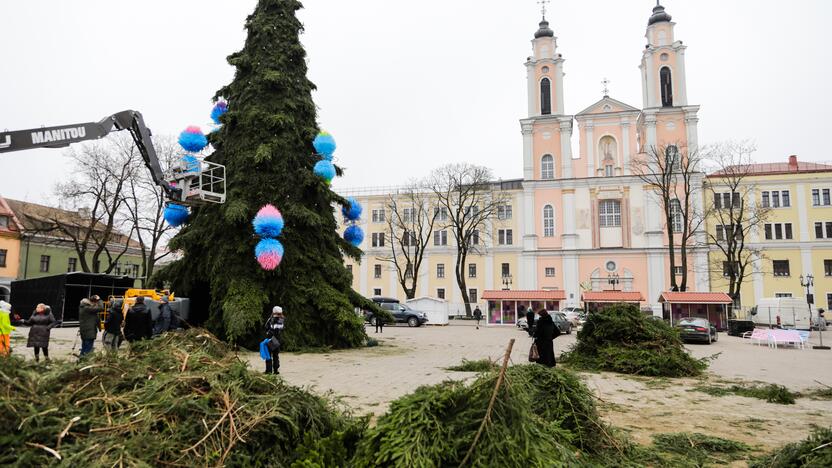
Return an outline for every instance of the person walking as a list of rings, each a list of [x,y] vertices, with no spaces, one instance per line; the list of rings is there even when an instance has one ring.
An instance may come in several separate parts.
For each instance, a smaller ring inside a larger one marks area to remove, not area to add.
[[[529,307],[526,311],[525,315],[527,322],[527,327],[528,325],[527,331],[530,336],[534,337],[535,327],[535,315],[534,311]],[[518,308],[518,314],[522,314],[526,306],[520,305]]]
[[[29,333],[27,343],[27,347],[34,348],[34,354],[36,363],[40,360],[40,352],[42,351],[46,361],[50,361],[48,351],[51,329],[58,325],[58,323],[51,311],[51,308],[42,303],[37,305],[36,309],[30,318],[23,323],[31,327]]]
[[[137,341],[151,338],[153,334],[153,322],[150,312],[145,304],[145,298],[139,295],[136,299],[135,304],[129,309],[125,317],[124,326],[124,336],[127,341],[131,343]]]
[[[11,332],[17,328],[11,325],[11,304],[4,301],[0,301],[0,357],[7,356],[11,354],[10,336]]]
[[[103,310],[103,306],[100,300],[100,296],[92,295],[89,299],[85,298],[80,302],[79,311],[79,332],[81,339],[81,348],[79,357],[82,357],[92,352],[94,348],[94,344],[99,330],[100,322],[99,314]]]
[[[534,334],[535,344],[537,348],[539,356],[538,363],[549,367],[555,367],[556,363],[554,352],[553,342],[554,338],[560,335],[560,332],[549,313],[544,308],[539,311],[540,317],[536,326]]]
[[[279,360],[279,353],[281,345],[280,341],[285,323],[285,319],[282,307],[278,306],[273,306],[272,314],[266,322],[265,327],[265,333],[268,340],[267,347],[270,358],[265,360],[265,373],[268,374],[270,373],[279,374],[280,361]]]
[[[155,321],[153,332],[153,336],[157,336],[170,330],[173,319],[172,317],[173,313],[169,304],[169,300],[167,296],[162,296],[159,309],[159,315]]]
[[[116,353],[123,339],[122,330],[121,330],[124,319],[124,314],[120,308],[111,310],[104,323],[104,331],[102,341],[106,351]]]
[[[384,317],[380,316],[381,315],[376,315],[375,318],[375,333],[383,333],[384,321],[385,323]]]
[[[479,329],[480,320],[482,319],[482,312],[478,306],[477,305],[474,311],[473,310],[473,315],[476,321],[476,329]]]

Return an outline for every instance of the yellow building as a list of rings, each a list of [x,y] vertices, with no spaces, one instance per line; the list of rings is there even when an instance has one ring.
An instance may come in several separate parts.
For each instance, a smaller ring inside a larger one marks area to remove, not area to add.
[[[523,191],[521,181],[504,181],[494,183],[494,191],[505,200],[487,229],[479,234],[470,251],[464,267],[467,291],[472,304],[482,304],[481,297],[484,290],[504,288],[504,282],[509,280],[515,285],[524,283],[519,262],[523,249],[523,240],[521,235]],[[390,190],[375,192],[368,191],[342,192],[343,196],[355,198],[363,207],[363,214],[358,224],[364,232],[364,240],[359,246],[363,252],[361,262],[346,258],[346,263],[353,276],[353,288],[366,297],[381,296],[397,298],[404,303],[406,296],[399,282],[396,266],[385,259],[391,257],[390,228],[387,221],[391,215],[390,202]],[[414,296],[444,299],[449,303],[450,313],[465,314],[464,303],[455,277],[456,249],[453,233],[445,225],[447,221],[446,214],[440,210],[420,268],[417,274],[417,287]],[[438,208],[434,202],[429,201],[428,214]],[[553,278],[550,288],[556,287]],[[345,224],[338,228],[343,233]],[[408,209],[403,203],[399,209]]]
[[[756,227],[747,229],[746,248],[752,255],[740,292],[740,304],[743,309],[753,307],[761,299],[781,296],[806,297],[806,288],[801,286],[801,277],[813,276],[813,285],[810,292],[814,295],[814,303],[821,308],[832,308],[832,194],[832,165],[799,162],[796,156],[790,156],[788,163],[751,164],[743,174],[742,181],[732,196],[726,177],[715,172],[707,177],[706,201],[713,209],[707,220],[707,228],[712,241],[709,254],[711,269],[710,286],[712,291],[728,291],[727,273],[728,265],[724,254],[714,243],[724,239],[730,228],[720,226],[718,210],[727,210],[731,203],[736,207],[741,197],[747,210],[753,211],[762,206],[764,214]]]
[[[20,240],[22,230],[20,225],[13,212],[4,199],[0,196],[0,300],[8,301],[10,298],[10,285],[13,280],[17,278],[19,266]]]

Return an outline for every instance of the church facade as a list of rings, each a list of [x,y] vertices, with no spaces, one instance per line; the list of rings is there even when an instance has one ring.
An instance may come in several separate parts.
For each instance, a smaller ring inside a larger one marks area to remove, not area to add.
[[[646,29],[647,47],[641,52],[642,103],[640,109],[607,96],[576,114],[568,114],[564,106],[565,85],[564,80],[565,60],[558,47],[557,38],[544,17],[532,41],[532,54],[525,63],[527,74],[528,112],[520,121],[523,143],[523,180],[493,184],[509,202],[501,218],[492,223],[493,232],[483,238],[488,244],[469,257],[468,296],[485,310],[482,291],[507,289],[561,291],[560,307],[581,305],[582,292],[612,290],[641,293],[641,306],[660,316],[659,296],[671,286],[670,274],[682,276],[680,267],[671,273],[666,224],[663,207],[649,187],[633,171],[634,163],[651,149],[674,146],[694,152],[697,145],[698,106],[687,103],[685,72],[685,46],[675,38],[672,17],[659,5],[654,8]],[[390,263],[378,261],[391,250],[384,243],[383,214],[391,194],[382,193],[368,194],[357,192],[343,194],[357,198],[367,214],[361,224],[366,234],[362,262],[348,261],[357,291],[367,296],[382,295],[405,299]],[[439,297],[454,305],[463,301],[454,280],[455,250],[441,236],[430,246],[419,272],[417,296]],[[687,291],[709,291],[708,250],[692,244],[704,245],[704,232],[695,232],[688,256]],[[578,138],[578,155],[572,152],[572,139]],[[695,175],[692,184],[701,184],[705,175]],[[692,204],[702,207],[701,191]]]

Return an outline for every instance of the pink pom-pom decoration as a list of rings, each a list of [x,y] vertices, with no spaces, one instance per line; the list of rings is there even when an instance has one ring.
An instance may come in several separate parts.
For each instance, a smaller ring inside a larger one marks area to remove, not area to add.
[[[284,253],[284,249],[281,243],[275,239],[262,239],[257,245],[255,249],[255,254],[258,262],[263,269],[269,271],[276,269],[281,262]]]
[[[198,152],[204,149],[208,144],[207,138],[198,126],[190,126],[180,133],[178,141],[181,147],[189,152]]]
[[[280,235],[284,226],[284,221],[282,215],[278,209],[271,204],[267,204],[260,209],[252,222],[255,232],[259,237],[266,238],[276,238]]]

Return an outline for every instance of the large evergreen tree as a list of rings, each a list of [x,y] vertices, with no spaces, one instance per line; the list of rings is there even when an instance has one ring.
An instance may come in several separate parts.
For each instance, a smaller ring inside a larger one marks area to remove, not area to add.
[[[350,275],[343,264],[342,253],[357,257],[361,253],[342,239],[336,231],[333,203],[345,203],[324,181],[313,174],[312,168],[318,157],[313,155],[312,142],[317,133],[316,108],[311,96],[314,85],[306,78],[305,52],[299,40],[303,27],[294,13],[303,6],[297,0],[259,0],[254,12],[247,18],[247,39],[242,50],[228,57],[228,62],[237,69],[234,80],[216,93],[229,101],[229,110],[222,118],[223,126],[209,138],[216,151],[208,159],[227,166],[227,202],[195,209],[190,222],[171,242],[171,248],[180,250],[185,255],[165,270],[161,277],[172,283],[178,294],[191,296],[197,308],[209,296],[207,325],[220,336],[237,343],[250,345],[259,340],[263,321],[273,305],[282,305],[287,317],[284,345],[290,349],[305,346],[350,347],[360,345],[365,338],[362,321],[354,312],[354,306],[367,306],[366,300],[352,290]],[[279,267],[271,272],[261,270],[254,257],[255,237],[250,223],[258,209],[269,202],[282,211],[286,224],[280,240],[285,247],[285,255]]]

